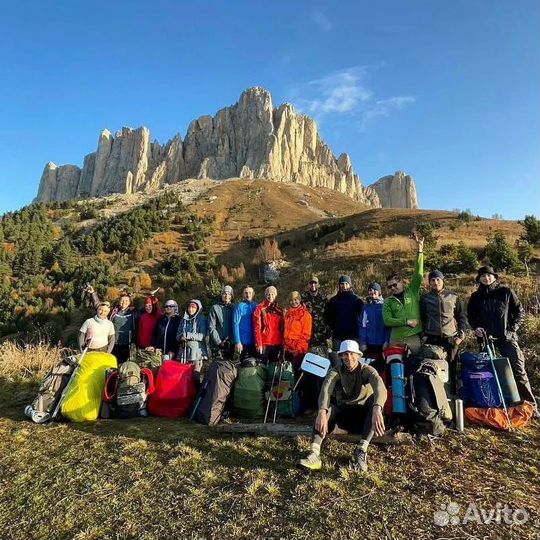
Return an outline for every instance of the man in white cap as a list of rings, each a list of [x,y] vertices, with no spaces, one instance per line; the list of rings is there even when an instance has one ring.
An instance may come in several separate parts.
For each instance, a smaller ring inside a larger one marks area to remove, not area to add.
[[[323,383],[319,398],[319,411],[314,426],[310,453],[298,462],[300,466],[309,470],[320,470],[322,466],[320,455],[321,444],[327,434],[331,432],[336,425],[350,432],[361,433],[361,439],[354,452],[350,466],[362,471],[367,471],[367,450],[372,437],[384,435],[385,428],[382,410],[387,398],[387,390],[381,378],[373,367],[360,362],[362,355],[356,340],[345,340],[341,342],[336,365],[330,369]]]

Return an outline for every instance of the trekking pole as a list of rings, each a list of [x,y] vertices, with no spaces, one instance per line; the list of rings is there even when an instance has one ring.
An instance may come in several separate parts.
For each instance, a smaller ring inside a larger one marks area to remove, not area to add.
[[[494,352],[493,345],[494,337],[485,335],[486,340],[485,344],[488,355],[490,359],[491,365],[496,382],[497,386],[501,399],[505,415],[508,422],[509,427],[509,431],[513,431],[513,427],[508,411],[502,389],[494,361]]]
[[[276,370],[277,366],[274,366],[274,369],[269,393],[269,397],[268,397],[266,409],[263,423],[266,423],[268,414],[269,412],[270,402],[272,398],[272,392],[274,385],[275,378],[277,369]]]
[[[183,350],[183,358],[182,363],[187,363],[187,340],[184,341]]]
[[[283,368],[283,359],[280,363],[280,367],[278,380],[277,387],[277,391],[275,403],[275,408],[273,418],[273,422],[271,423],[275,424],[276,422],[277,414],[279,399],[280,386],[282,378]]]
[[[292,390],[294,392],[298,386],[304,374],[304,371],[302,371],[295,384]]]
[[[198,408],[206,390],[208,383],[208,379],[201,388],[199,392],[199,395],[197,399],[193,409],[189,417],[189,421],[193,421],[196,411]]]

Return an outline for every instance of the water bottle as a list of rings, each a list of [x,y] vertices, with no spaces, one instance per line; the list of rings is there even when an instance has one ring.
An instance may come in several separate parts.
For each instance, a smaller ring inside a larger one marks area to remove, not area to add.
[[[455,400],[456,423],[456,428],[458,432],[463,432],[464,430],[464,417],[463,404],[463,400],[459,399]]]

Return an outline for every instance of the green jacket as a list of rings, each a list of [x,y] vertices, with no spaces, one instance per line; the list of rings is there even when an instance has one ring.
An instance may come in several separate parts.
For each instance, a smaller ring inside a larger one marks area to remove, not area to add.
[[[421,333],[422,329],[420,307],[420,289],[423,278],[423,253],[418,253],[415,265],[414,273],[410,283],[404,290],[403,303],[393,295],[385,299],[383,309],[383,319],[386,326],[391,328],[390,342],[397,343],[402,341],[406,338]],[[414,319],[418,320],[418,325],[414,328],[407,326],[406,321],[410,319]]]

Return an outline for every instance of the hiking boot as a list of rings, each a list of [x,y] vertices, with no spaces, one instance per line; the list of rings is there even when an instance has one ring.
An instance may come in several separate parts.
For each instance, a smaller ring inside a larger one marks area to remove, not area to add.
[[[314,452],[312,452],[305,457],[299,460],[298,465],[303,468],[309,470],[320,470],[322,467],[322,462],[319,455]]]
[[[365,473],[368,469],[367,456],[366,452],[358,448],[356,448],[354,452],[353,456],[350,462],[350,467],[354,469]]]

